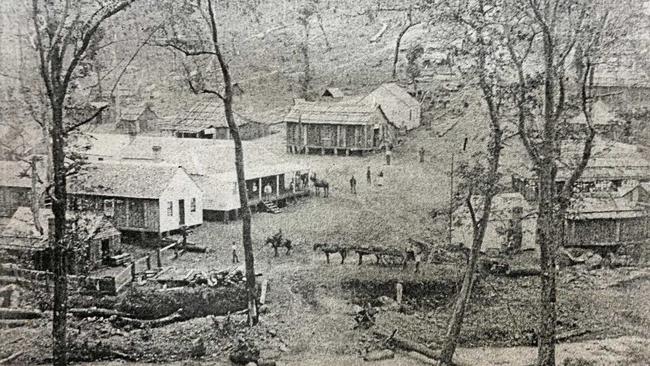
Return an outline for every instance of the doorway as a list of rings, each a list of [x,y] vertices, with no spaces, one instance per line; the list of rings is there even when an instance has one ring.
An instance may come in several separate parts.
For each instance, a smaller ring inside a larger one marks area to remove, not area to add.
[[[179,201],[179,224],[181,225],[185,225],[185,209],[184,200],[182,199],[180,200]]]

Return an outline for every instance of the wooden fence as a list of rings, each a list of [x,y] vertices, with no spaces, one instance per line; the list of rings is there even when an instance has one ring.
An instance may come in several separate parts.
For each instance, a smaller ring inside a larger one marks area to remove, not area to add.
[[[116,286],[116,294],[118,293],[128,284],[136,281],[139,274],[145,273],[147,271],[154,271],[159,272],[163,266],[164,253],[170,250],[174,249],[174,258],[178,258],[177,243],[173,243],[160,249],[156,250],[154,259],[151,254],[133,261],[122,271],[117,275],[114,278]]]

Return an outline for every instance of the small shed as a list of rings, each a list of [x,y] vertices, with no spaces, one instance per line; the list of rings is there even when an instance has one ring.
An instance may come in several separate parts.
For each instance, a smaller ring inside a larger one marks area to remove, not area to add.
[[[522,249],[530,249],[535,248],[536,217],[535,210],[520,193],[500,193],[493,198],[492,207],[482,249],[484,251],[500,251],[515,247]],[[452,239],[454,243],[461,243],[467,247],[471,247],[473,236],[473,231],[470,214],[467,208],[464,204],[454,212],[453,217]],[[481,214],[480,209],[484,197],[474,197],[473,202],[477,215]]]
[[[389,122],[397,128],[407,130],[411,130],[419,126],[421,121],[421,110],[420,103],[414,98],[404,89],[394,83],[387,83],[379,86],[364,98],[361,102],[371,105],[379,105],[386,116]]]
[[[378,150],[395,142],[395,127],[388,119],[381,106],[377,105],[324,102],[308,102],[298,101],[285,117],[288,151],[295,153],[310,153],[317,152],[321,154],[330,153],[337,155],[341,152],[348,156],[352,151],[362,153]]]
[[[230,129],[226,120],[223,104],[221,101],[215,98],[208,98],[200,101],[193,105],[188,112],[182,115],[171,123],[164,126],[162,130],[176,137],[185,138],[220,139],[231,139]],[[259,122],[235,112],[235,122],[239,128],[240,135],[243,140],[251,140],[265,136],[270,133],[269,127],[266,123]]]
[[[632,189],[628,189],[613,193],[600,193],[581,197],[575,201],[567,213],[565,224],[565,245],[570,247],[577,246],[615,246],[620,244],[646,241],[650,236],[650,211],[648,205],[648,192],[640,185]]]
[[[116,130],[124,133],[135,134],[148,131],[155,129],[158,118],[157,114],[153,111],[151,104],[144,105],[146,106],[132,107],[126,107],[121,110],[119,120],[116,124]]]
[[[0,246],[5,250],[12,251],[16,254],[31,257],[35,269],[44,270],[50,270],[49,255],[51,236],[50,228],[53,224],[53,212],[49,209],[43,208],[39,210],[39,221],[43,230],[42,234],[36,230],[33,213],[29,207],[19,207],[4,229],[0,241]],[[78,241],[84,245],[82,257],[74,258],[75,268],[93,268],[98,266],[107,258],[121,249],[121,233],[113,226],[109,220],[101,215],[89,212],[68,211],[67,216],[68,226],[79,236]]]
[[[103,213],[120,231],[162,234],[177,230],[184,226],[192,227],[203,223],[203,193],[182,167],[156,162],[140,162],[98,162],[88,166],[82,175],[76,176],[71,180],[69,190],[71,195],[70,202],[73,208],[92,212]]]
[[[30,165],[29,163],[20,161],[0,161],[0,217],[11,217],[19,206],[30,206],[31,200],[31,191],[32,183]]]

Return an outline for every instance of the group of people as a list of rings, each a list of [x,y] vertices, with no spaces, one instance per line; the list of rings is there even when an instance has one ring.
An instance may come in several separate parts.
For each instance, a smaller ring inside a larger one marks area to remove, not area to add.
[[[356,189],[357,185],[357,181],[354,175],[352,175],[349,181],[350,185],[350,189],[352,194],[357,194],[357,190]],[[373,177],[372,175],[371,168],[367,166],[366,176],[366,180],[368,185],[372,185],[372,181]],[[383,171],[380,171],[377,176],[376,184],[379,186],[383,186],[383,181],[384,175]]]

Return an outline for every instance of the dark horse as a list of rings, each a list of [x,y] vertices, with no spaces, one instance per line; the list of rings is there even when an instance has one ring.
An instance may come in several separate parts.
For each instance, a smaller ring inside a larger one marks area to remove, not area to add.
[[[329,265],[330,261],[330,254],[340,253],[341,257],[341,264],[343,264],[346,258],[348,249],[345,247],[343,247],[335,244],[317,243],[313,246],[313,251],[319,250],[326,254],[326,260]]]
[[[278,248],[283,247],[284,247],[288,250],[286,250],[286,255],[289,255],[291,250],[293,249],[291,240],[287,239],[283,240],[279,238],[273,237],[268,237],[265,242],[265,246],[269,244],[273,247],[274,251],[274,257],[278,257]]]
[[[326,180],[315,178],[317,177],[313,176],[309,179],[313,182],[315,189],[316,187],[316,195],[320,195],[319,190],[321,188],[322,188],[324,193],[323,196],[328,198],[329,194],[329,184]]]

